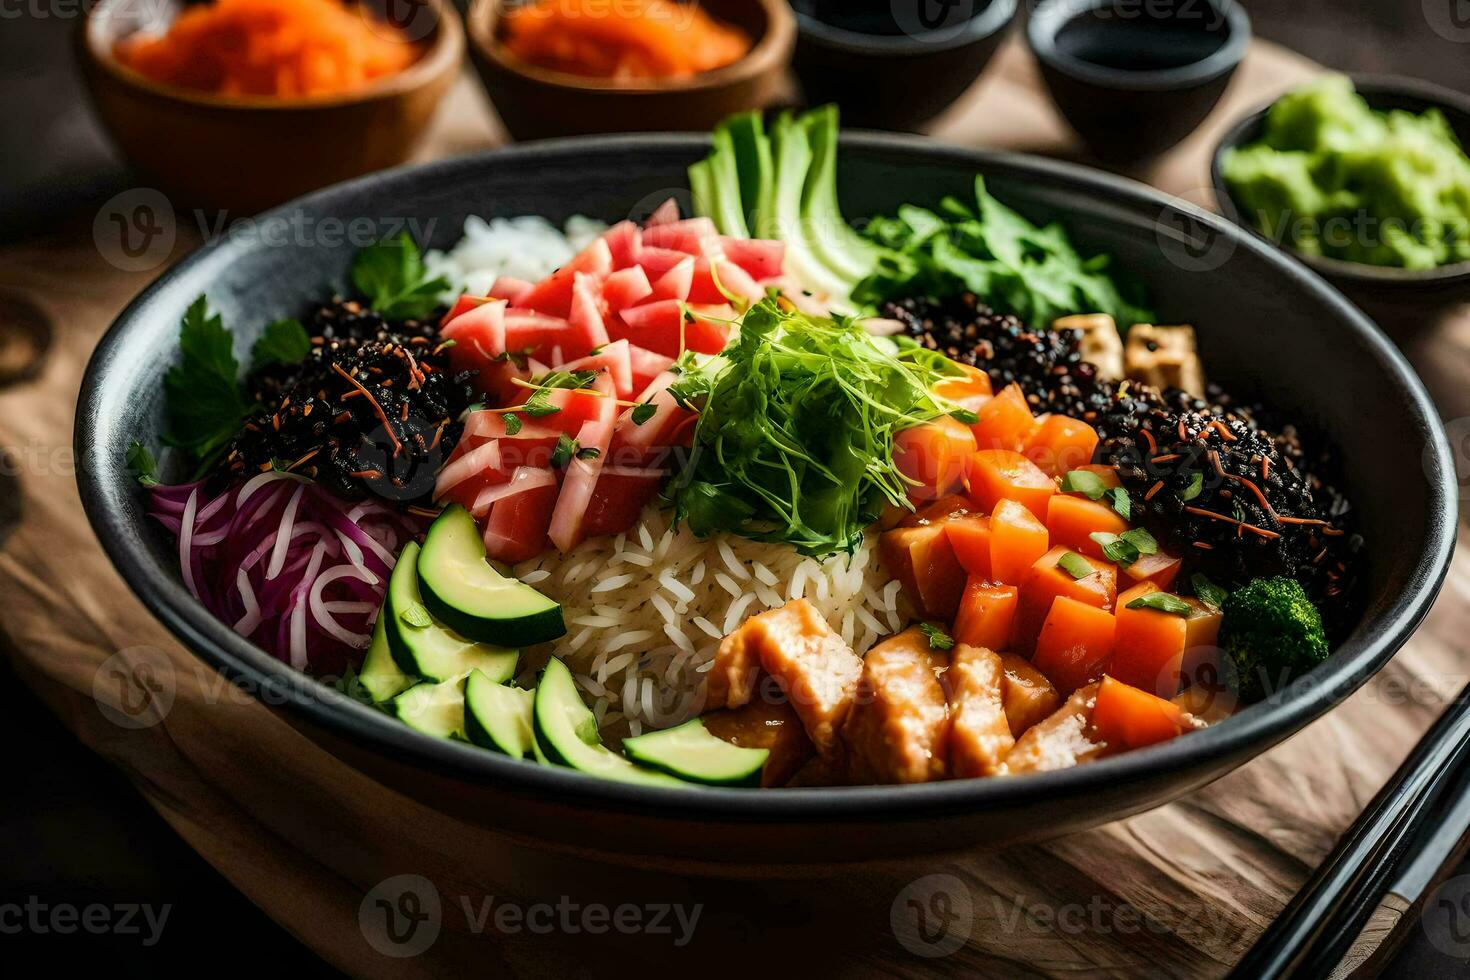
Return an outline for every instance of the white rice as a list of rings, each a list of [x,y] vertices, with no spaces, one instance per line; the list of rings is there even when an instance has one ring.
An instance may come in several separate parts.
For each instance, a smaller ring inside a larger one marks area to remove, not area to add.
[[[602,728],[618,733],[673,726],[701,712],[704,674],[712,663],[721,638],[750,616],[803,596],[812,603],[855,652],[862,654],[902,622],[898,586],[880,568],[876,553],[877,531],[871,531],[853,556],[838,555],[823,561],[804,557],[790,547],[722,535],[700,541],[686,527],[670,528],[670,515],[650,507],[628,534],[588,540],[567,556],[552,551],[516,567],[516,575],[563,604],[570,637],[531,653],[525,663],[528,683],[552,651],[564,659],[591,699]]]
[[[540,216],[497,217],[487,221],[477,216],[471,216],[465,221],[463,238],[448,252],[432,250],[425,255],[426,268],[433,275],[443,276],[452,287],[443,295],[445,303],[452,302],[462,291],[484,296],[498,277],[503,275],[534,282],[543,278],[582,250],[607,228],[605,224],[583,216],[569,218],[562,231]]]

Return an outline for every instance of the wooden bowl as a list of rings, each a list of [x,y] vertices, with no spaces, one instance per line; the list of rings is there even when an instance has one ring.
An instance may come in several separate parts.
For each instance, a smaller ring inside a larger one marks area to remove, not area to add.
[[[743,29],[755,42],[745,57],[733,64],[687,78],[663,80],[613,80],[580,76],[532,65],[511,54],[498,39],[507,0],[473,0],[467,16],[471,55],[490,99],[510,134],[519,140],[581,134],[665,130],[706,131],[732,112],[769,106],[783,92],[784,72],[792,57],[796,33],[794,18],[786,0],[703,0],[701,7],[710,15]]]
[[[83,21],[79,39],[79,58],[98,115],[141,177],[189,204],[253,213],[321,187],[403,162],[409,157],[458,71],[465,46],[458,15],[447,0],[415,0],[406,19],[400,16],[393,22],[425,47],[419,59],[406,70],[347,93],[309,98],[228,97],[159,83],[120,63],[113,54],[116,42],[150,24],[143,19],[159,5],[100,0]],[[381,11],[401,13],[400,4],[369,3]],[[169,0],[162,9],[171,17],[183,4]]]

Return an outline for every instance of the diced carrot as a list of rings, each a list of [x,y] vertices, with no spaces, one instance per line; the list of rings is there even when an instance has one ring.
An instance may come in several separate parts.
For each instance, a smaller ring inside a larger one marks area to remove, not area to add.
[[[1001,500],[996,505],[990,519],[990,550],[989,573],[995,581],[1019,585],[1028,569],[1046,553],[1050,546],[1047,529],[1029,509],[1012,500]]]
[[[1161,591],[1153,582],[1145,581],[1122,593],[1118,596],[1116,649],[1109,673],[1125,684],[1169,698],[1178,694],[1181,685],[1182,661],[1187,641],[1187,622],[1184,617],[1149,609],[1129,609],[1127,604],[1141,597]]]
[[[945,530],[958,561],[970,576],[990,576],[992,565],[992,517],[985,515],[967,514],[950,520],[945,524]]]
[[[1115,618],[1109,611],[1060,595],[1053,603],[1037,639],[1032,662],[1065,695],[1085,685],[1102,673],[1113,653],[1115,637]]]
[[[996,650],[1004,649],[1008,645],[1018,599],[1017,586],[993,583],[978,575],[971,575],[967,581],[954,624],[955,638],[959,643]]]
[[[1220,627],[1223,617],[1222,611],[1191,597],[1184,597],[1184,601],[1191,606],[1191,612],[1186,619],[1187,626],[1186,645],[1187,650],[1204,647],[1213,648],[1217,646]]]
[[[970,514],[974,509],[967,497],[959,494],[951,494],[934,501],[910,513],[906,512],[897,522],[895,526],[914,527],[952,521]]]
[[[1072,550],[1065,547],[1057,547],[1046,553],[1027,570],[1020,585],[1019,601],[1012,640],[1012,649],[1023,654],[1030,654],[1055,599],[1065,597],[1107,611],[1112,610],[1116,594],[1117,571],[1115,566],[1086,556],[1078,556],[1092,566],[1092,572],[1079,578],[1059,565],[1059,561]]]
[[[1018,385],[1012,383],[983,405],[977,413],[979,421],[972,427],[979,449],[1001,449],[1018,452],[1024,448],[1038,425],[1022,391]]]
[[[1019,452],[996,449],[983,449],[971,455],[968,482],[970,500],[985,511],[993,510],[1001,499],[1010,499],[1023,504],[1038,518],[1045,521],[1048,500],[1058,490],[1055,481]]]
[[[1108,504],[1102,501],[1094,501],[1082,496],[1058,493],[1052,496],[1048,502],[1046,524],[1052,544],[1062,545],[1096,558],[1106,558],[1100,545],[1090,536],[1098,532],[1120,535],[1129,529],[1128,523]]]
[[[1097,464],[1089,464],[1074,467],[1074,469],[1094,474],[1101,480],[1105,488],[1113,489],[1121,486],[1121,481],[1116,471],[1112,466]]]
[[[912,482],[908,494],[912,500],[932,500],[950,493],[962,486],[969,457],[976,448],[975,438],[968,427],[951,417],[944,416],[899,432],[893,439],[893,459],[900,472]]]
[[[1129,748],[1139,748],[1171,739],[1194,727],[1180,706],[1106,675],[1100,684],[1093,711],[1093,723],[1100,735],[1110,743],[1120,744]]]
[[[1139,559],[1122,570],[1128,580],[1135,583],[1150,582],[1165,592],[1171,588],[1180,570],[1182,563],[1181,559],[1160,551],[1149,555],[1142,555]]]
[[[1086,422],[1061,415],[1053,414],[1044,419],[1028,441],[1023,453],[1050,476],[1057,477],[1080,466],[1090,464],[1099,441],[1098,432]]]
[[[971,365],[961,365],[966,374],[965,378],[954,378],[943,380],[934,386],[934,394],[976,414],[991,399],[993,392],[989,376],[985,371]]]
[[[951,621],[958,609],[967,574],[956,558],[943,523],[932,523],[921,526],[897,528],[883,533],[879,541],[880,556],[889,572],[902,583],[906,595],[921,615]]]

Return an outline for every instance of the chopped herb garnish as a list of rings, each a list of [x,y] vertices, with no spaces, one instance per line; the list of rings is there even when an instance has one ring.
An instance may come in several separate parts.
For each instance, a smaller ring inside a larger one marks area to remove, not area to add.
[[[576,458],[582,460],[593,460],[598,458],[602,454],[599,449],[592,447],[577,449]]]
[[[1066,473],[1062,479],[1061,488],[1063,492],[1081,494],[1094,501],[1101,500],[1108,489],[1100,477],[1095,473],[1085,470],[1071,470]]]
[[[949,650],[955,645],[955,640],[939,625],[928,622],[919,624],[919,629],[925,636],[931,649],[938,650]]]
[[[417,628],[427,628],[433,625],[432,616],[422,604],[415,602],[409,604],[400,614],[399,618],[408,625]]]
[[[633,423],[640,426],[644,424],[652,418],[657,413],[657,407],[651,403],[645,402],[634,406],[631,412],[631,418]]]
[[[1137,561],[1140,556],[1140,552],[1132,543],[1117,535],[1106,532],[1093,532],[1088,536],[1099,545],[1105,558],[1114,563],[1124,567],[1128,566]]]
[[[551,459],[552,468],[564,468],[579,451],[579,446],[576,440],[563,433],[559,437]]]
[[[270,364],[289,365],[298,364],[307,357],[311,350],[311,341],[306,329],[297,319],[282,319],[269,324],[252,347],[252,372]]]
[[[964,409],[955,409],[949,412],[950,417],[966,425],[975,425],[978,421],[978,416],[975,412]]]
[[[507,412],[502,415],[506,435],[513,436],[521,431],[523,424],[518,415],[512,412]]]
[[[1156,539],[1145,529],[1140,527],[1131,529],[1120,536],[1121,540],[1128,543],[1141,555],[1149,555],[1156,554],[1159,549]]]
[[[1206,604],[1217,609],[1222,609],[1229,596],[1229,592],[1215,583],[1202,573],[1194,573],[1191,578],[1191,583],[1196,597]]]
[[[419,249],[406,231],[396,237],[363,248],[355,258],[351,270],[352,283],[367,298],[370,308],[389,320],[420,319],[428,316],[441,305],[438,298],[448,287],[448,282],[442,278],[428,278]]]
[[[1192,607],[1186,602],[1177,596],[1164,592],[1153,592],[1130,601],[1125,608],[1132,609],[1148,609],[1182,617],[1191,615]]]
[[[598,372],[591,370],[571,372],[558,370],[550,372],[535,382],[536,388],[523,407],[527,414],[539,418],[559,412],[560,407],[550,403],[550,392],[557,390],[578,390],[587,388],[594,384],[597,378]]]
[[[1131,499],[1127,490],[1120,486],[1109,490],[1107,495],[1115,512],[1125,520],[1131,520]]]
[[[1197,472],[1192,475],[1191,482],[1185,490],[1180,493],[1180,499],[1187,502],[1194,499],[1199,496],[1203,488],[1203,473]]]
[[[1057,564],[1075,579],[1079,580],[1093,574],[1096,570],[1092,564],[1084,557],[1076,552],[1068,551],[1059,558]]]
[[[200,296],[187,310],[181,322],[180,344],[181,360],[165,374],[167,429],[163,439],[167,444],[188,452],[197,462],[197,473],[204,473],[235,436],[244,420],[256,410],[255,404],[246,395],[238,381],[239,365],[233,353],[233,339],[218,315],[209,313],[205,296]]]
[[[125,459],[128,472],[139,484],[147,488],[151,488],[159,485],[156,462],[151,452],[139,442],[134,439],[127,448]]]

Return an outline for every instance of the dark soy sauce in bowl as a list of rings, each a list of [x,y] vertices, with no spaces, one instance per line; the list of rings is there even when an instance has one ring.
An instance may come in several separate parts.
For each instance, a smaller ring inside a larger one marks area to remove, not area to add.
[[[1230,22],[1204,3],[1172,3],[1139,3],[1136,11],[1126,11],[1127,4],[1111,5],[1084,10],[1065,23],[1055,36],[1055,50],[1060,57],[1119,72],[1154,72],[1181,69],[1202,62],[1223,48],[1230,39]]]

